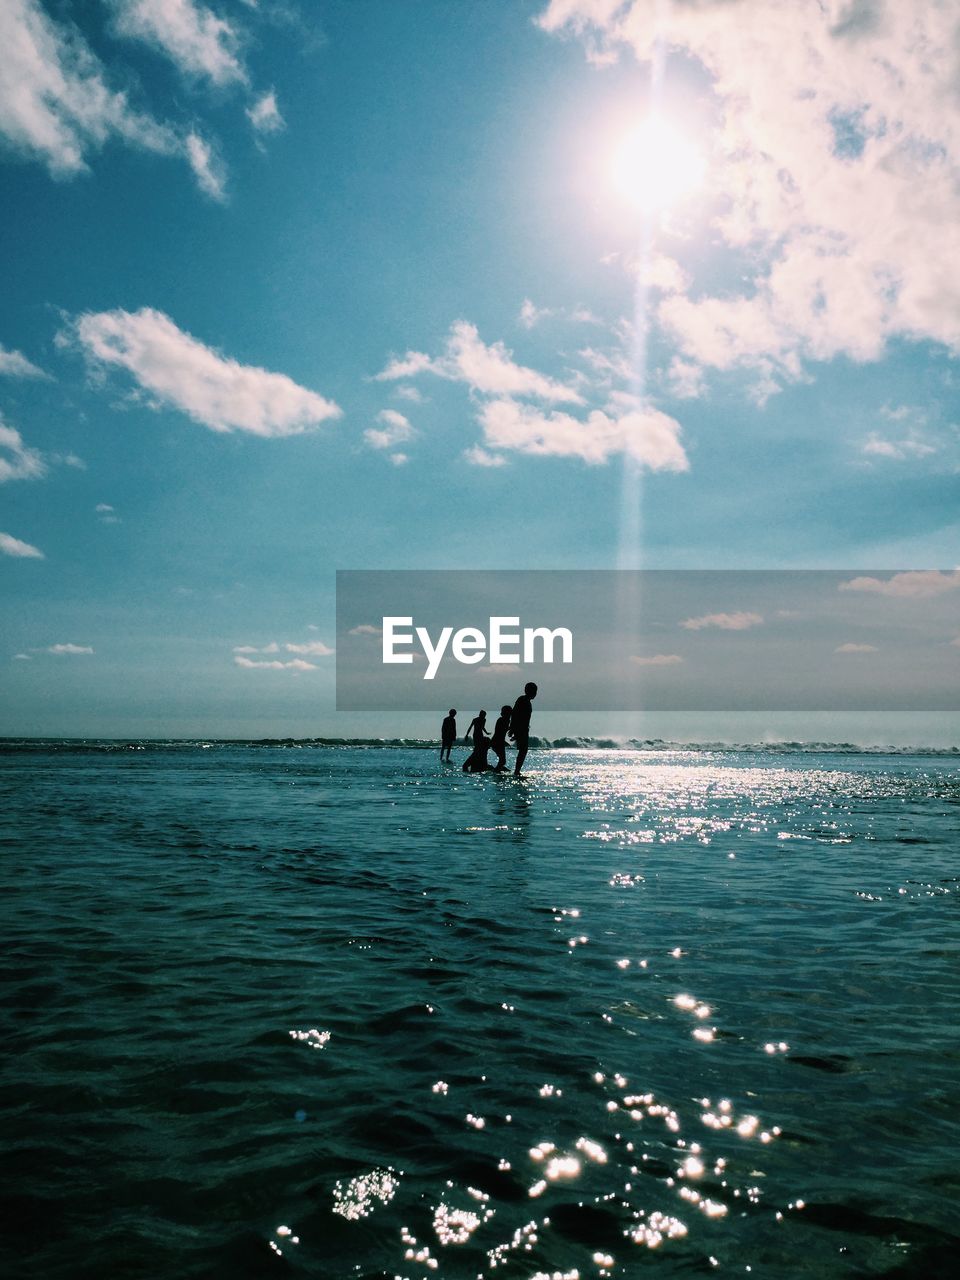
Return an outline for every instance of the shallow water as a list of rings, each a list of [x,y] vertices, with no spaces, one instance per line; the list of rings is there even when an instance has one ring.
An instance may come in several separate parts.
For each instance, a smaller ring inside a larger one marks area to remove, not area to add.
[[[423,750],[194,746],[133,750],[11,749],[0,755],[6,1050],[0,1081],[9,1274],[43,1277],[575,1277],[719,1273],[773,1276],[951,1275],[959,1246],[960,1059],[958,1025],[960,770],[955,757],[711,751],[559,751],[531,753],[528,781],[462,775]]]

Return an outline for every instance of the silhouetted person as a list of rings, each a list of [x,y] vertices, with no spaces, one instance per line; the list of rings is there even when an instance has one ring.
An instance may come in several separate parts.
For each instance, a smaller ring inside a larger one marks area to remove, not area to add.
[[[506,759],[507,735],[511,723],[512,709],[508,704],[501,707],[501,713],[496,722],[490,745],[492,750],[497,754],[497,763],[495,767],[496,771],[504,771],[507,767]]]
[[[456,715],[456,709],[451,708],[442,723],[441,734],[440,761],[450,762],[450,751],[457,738]]]
[[[486,734],[486,711],[482,709],[471,722],[463,741],[473,741],[474,747],[472,752],[463,765],[463,772],[475,772],[484,771],[489,768],[487,757],[490,741]]]
[[[476,743],[478,739],[486,735],[486,711],[481,709],[477,716],[471,721],[464,737],[464,742],[468,742],[472,740]]]
[[[536,683],[530,682],[525,685],[524,692],[516,701],[512,710],[510,736],[514,739],[518,752],[515,763],[514,776],[518,778],[529,748],[529,728],[532,711],[532,700],[536,697],[538,690]]]

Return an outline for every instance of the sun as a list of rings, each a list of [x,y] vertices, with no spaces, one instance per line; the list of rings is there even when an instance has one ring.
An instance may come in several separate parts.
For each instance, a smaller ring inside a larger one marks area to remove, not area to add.
[[[667,209],[691,194],[702,184],[706,167],[704,158],[694,143],[668,120],[657,114],[651,114],[621,138],[612,155],[611,166],[613,184],[622,197],[641,212],[650,214]]]

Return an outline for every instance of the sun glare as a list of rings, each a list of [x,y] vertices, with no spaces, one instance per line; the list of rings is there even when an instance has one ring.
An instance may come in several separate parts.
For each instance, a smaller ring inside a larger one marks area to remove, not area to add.
[[[628,202],[644,213],[652,213],[669,208],[701,186],[706,166],[702,154],[690,140],[669,121],[658,115],[650,115],[623,137],[614,152],[612,159],[612,174],[615,187]]]

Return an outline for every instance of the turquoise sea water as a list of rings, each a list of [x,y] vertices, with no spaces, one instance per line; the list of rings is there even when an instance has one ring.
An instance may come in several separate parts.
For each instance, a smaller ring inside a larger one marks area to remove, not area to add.
[[[927,1277],[952,1274],[959,1249],[960,1049],[960,766],[955,755],[809,750],[532,751],[528,780],[463,775],[425,750],[172,744],[141,747],[8,745],[0,754],[5,1033],[1,1085],[6,1274],[36,1277],[581,1277],[688,1274]]]

